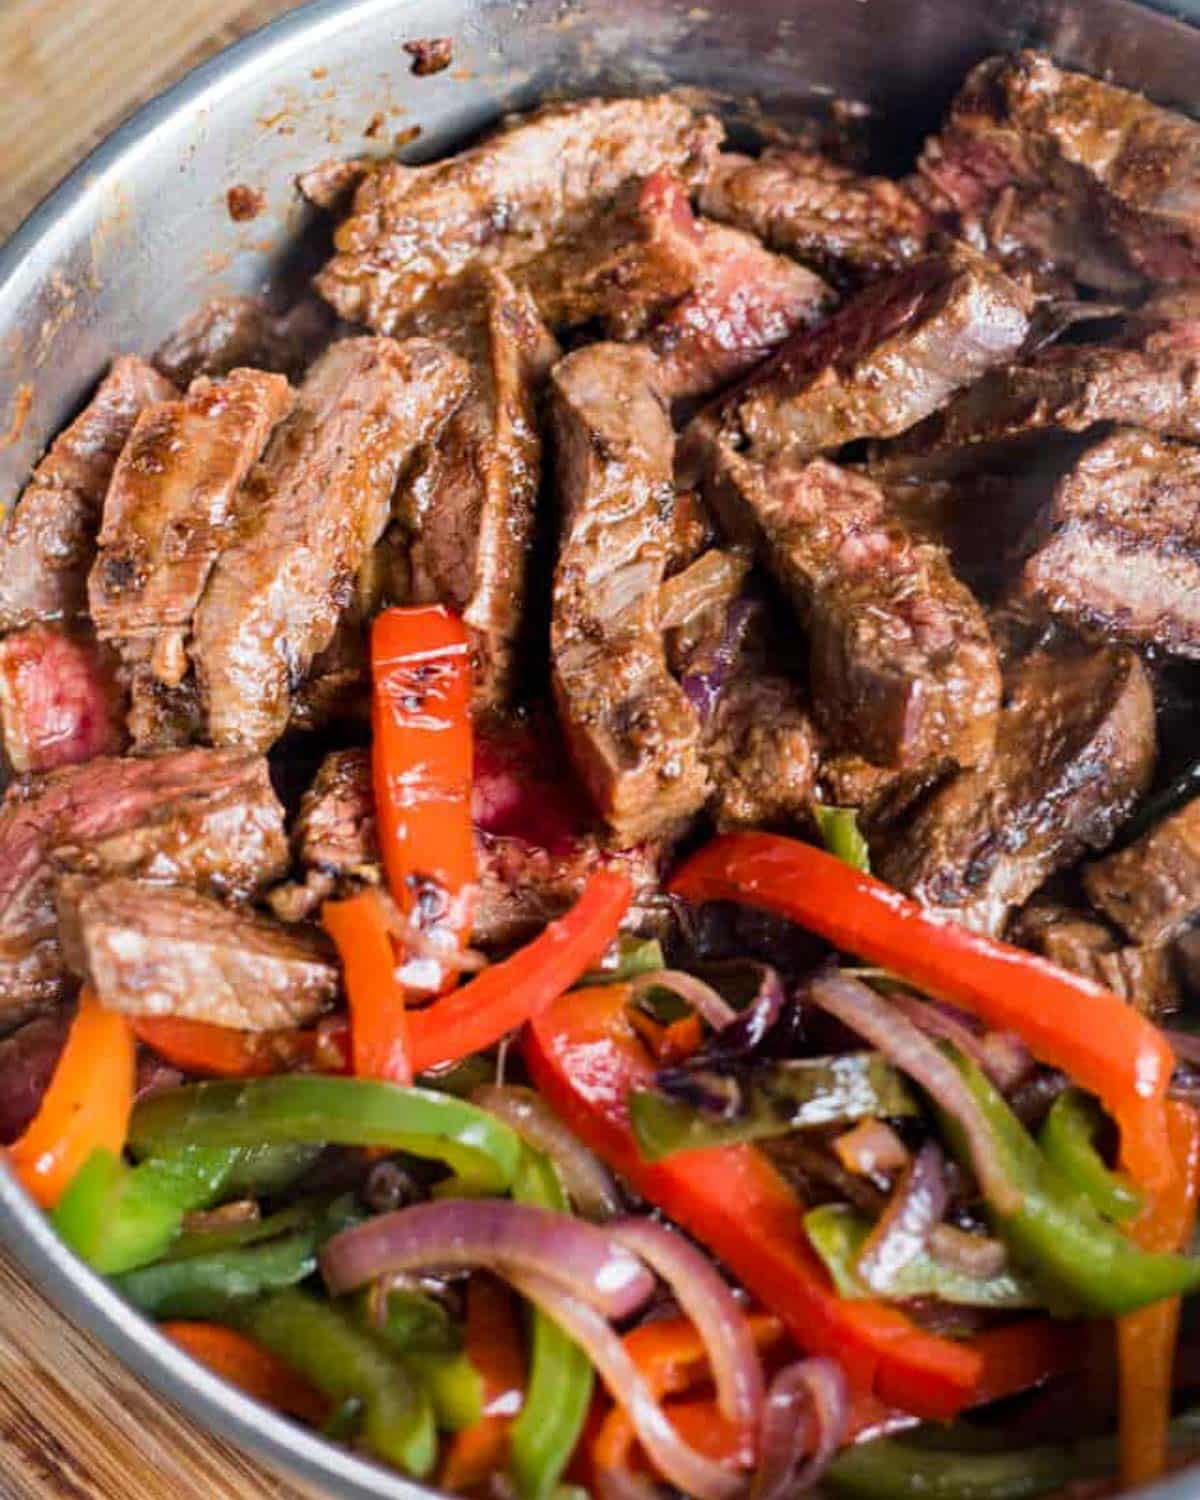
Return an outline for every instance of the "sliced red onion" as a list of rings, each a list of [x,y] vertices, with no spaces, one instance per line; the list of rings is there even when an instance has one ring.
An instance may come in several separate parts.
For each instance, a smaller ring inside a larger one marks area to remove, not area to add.
[[[506,1276],[519,1269],[539,1274],[610,1318],[624,1318],[638,1309],[654,1291],[654,1278],[641,1261],[597,1227],[566,1214],[500,1199],[448,1200],[420,1204],[371,1219],[333,1237],[322,1250],[320,1264],[327,1286],[334,1295],[351,1291],[381,1276],[414,1270],[478,1268],[495,1270]]]
[[[857,1263],[858,1274],[872,1289],[884,1295],[888,1293],[898,1272],[924,1250],[931,1231],[944,1217],[949,1201],[943,1152],[934,1141],[924,1144],[906,1168],[881,1217],[867,1239]]]
[[[786,1001],[784,986],[778,971],[770,965],[757,963],[751,966],[759,972],[759,985],[753,999],[710,1039],[701,1050],[704,1057],[727,1060],[747,1056],[755,1052],[778,1022]]]
[[[762,1412],[763,1382],[761,1362],[743,1309],[711,1262],[678,1232],[651,1219],[629,1217],[610,1225],[611,1236],[646,1261],[669,1286],[684,1314],[691,1320],[705,1345],[721,1412],[732,1422],[745,1427],[757,1427]]]
[[[631,982],[634,999],[649,990],[659,988],[668,990],[683,999],[709,1025],[718,1031],[738,1019],[738,1013],[714,988],[695,976],[680,970],[664,969],[640,974]]]
[[[680,680],[682,690],[705,724],[710,719],[716,708],[738,656],[743,636],[755,607],[751,599],[739,598],[731,604],[726,614],[725,628],[719,641],[710,649],[699,652],[688,664]]]
[[[998,1275],[1007,1266],[1008,1256],[1004,1244],[996,1238],[963,1230],[949,1224],[939,1223],[931,1230],[928,1240],[928,1250],[940,1263],[974,1277],[989,1278]]]
[[[650,1462],[668,1483],[697,1500],[732,1500],[742,1492],[745,1478],[706,1458],[681,1439],[617,1335],[597,1311],[543,1275],[526,1271],[509,1273],[508,1279],[518,1292],[533,1302],[582,1348],[613,1398],[623,1407]]]
[[[555,1116],[543,1099],[531,1089],[513,1085],[484,1085],[473,1092],[471,1101],[509,1123],[527,1143],[550,1158],[559,1172],[563,1186],[574,1208],[586,1219],[605,1221],[621,1211],[621,1199],[611,1174],[595,1155]]]
[[[813,1001],[877,1048],[899,1069],[907,1074],[963,1127],[975,1173],[986,1196],[1000,1213],[1011,1214],[1020,1210],[1021,1197],[995,1160],[987,1124],[956,1066],[905,1014],[890,1001],[859,982],[830,969],[812,980],[807,992]]]
[[[1020,1082],[1033,1067],[1033,1058],[1021,1040],[1011,1033],[987,1032],[980,1034],[964,1014],[940,1002],[921,999],[903,990],[889,988],[888,999],[923,1031],[951,1043],[965,1055],[975,1060],[1001,1091],[1006,1093]]]
[[[751,1490],[752,1500],[789,1500],[816,1485],[843,1444],[849,1417],[849,1398],[844,1372],[834,1360],[816,1356],[784,1368],[774,1377],[766,1398],[761,1434],[759,1467]]]
[[[371,888],[378,903],[386,926],[399,943],[405,955],[400,968],[407,964],[431,963],[447,970],[464,973],[478,972],[488,964],[487,956],[475,949],[457,947],[447,941],[447,934],[444,928],[429,933],[403,913],[389,893],[379,888]]]
[[[832,1142],[832,1147],[841,1164],[849,1171],[866,1176],[891,1173],[907,1166],[910,1158],[908,1150],[894,1129],[884,1121],[877,1118],[869,1118],[860,1121]]]

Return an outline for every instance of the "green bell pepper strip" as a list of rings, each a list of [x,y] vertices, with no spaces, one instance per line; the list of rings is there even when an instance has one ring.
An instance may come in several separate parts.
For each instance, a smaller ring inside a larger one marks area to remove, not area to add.
[[[347,1146],[384,1147],[443,1162],[460,1177],[485,1193],[506,1192],[516,1171],[522,1147],[518,1135],[497,1118],[454,1096],[363,1078],[293,1074],[252,1079],[205,1082],[158,1093],[142,1101],[132,1113],[129,1138],[134,1149],[158,1153],[189,1145],[219,1146],[325,1142]]]
[[[1200,1261],[1179,1255],[1143,1251],[1100,1215],[1089,1196],[1077,1190],[1047,1159],[976,1063],[947,1048],[978,1106],[1000,1170],[1015,1188],[1021,1206],[1014,1212],[1003,1212],[993,1202],[986,1205],[996,1233],[1004,1240],[1016,1265],[1028,1272],[1049,1310],[1062,1315],[1118,1316],[1167,1297],[1183,1294],[1200,1286]],[[969,1170],[971,1158],[961,1126],[940,1110],[944,1135],[961,1164]]]
[[[522,1500],[550,1500],[578,1443],[592,1396],[594,1375],[590,1359],[549,1317],[535,1309],[532,1314],[532,1333],[528,1382],[522,1407],[510,1430],[510,1472]],[[527,1148],[512,1188],[513,1200],[569,1213],[568,1197],[548,1158]]]
[[[52,1214],[58,1234],[86,1261],[103,1274],[116,1275],[159,1259],[177,1236],[185,1213],[209,1206],[223,1196],[242,1149],[228,1146],[188,1147],[172,1150],[132,1168],[106,1148],[95,1149],[76,1174]]]
[[[854,868],[866,873],[870,873],[870,859],[868,843],[859,828],[855,809],[812,803],[812,812],[826,850]]]
[[[664,969],[666,965],[660,942],[656,939],[646,939],[624,936],[619,938],[615,960],[611,963],[588,972],[582,977],[577,987],[590,987],[598,984],[626,982],[642,974]]]
[[[385,1319],[380,1323],[370,1289],[365,1288],[342,1305],[352,1308],[356,1321],[393,1355],[401,1359],[410,1373],[424,1385],[431,1398],[438,1428],[458,1432],[481,1418],[484,1402],[484,1383],[477,1369],[461,1350],[461,1334],[442,1305],[430,1297],[407,1291],[392,1291],[387,1295]]]
[[[115,1277],[115,1285],[132,1305],[155,1318],[196,1318],[220,1321],[229,1306],[304,1280],[315,1272],[319,1247],[331,1236],[362,1218],[350,1194],[331,1202],[322,1218],[271,1241],[178,1259],[166,1259]]]
[[[465,1354],[461,1352],[456,1354],[403,1354],[399,1356],[412,1377],[423,1385],[430,1395],[437,1427],[448,1432],[457,1432],[473,1426],[483,1415],[484,1399],[483,1380],[475,1366]]]
[[[641,1154],[651,1162],[684,1151],[785,1135],[795,1130],[850,1123],[868,1116],[908,1116],[918,1114],[917,1100],[901,1074],[876,1052],[859,1052],[825,1058],[792,1060],[762,1066],[742,1088],[742,1109],[727,1118],[707,1112],[655,1090],[635,1090],[629,1101],[630,1119]]]
[[[182,1260],[249,1246],[278,1238],[285,1234],[308,1226],[320,1220],[328,1208],[330,1199],[304,1199],[268,1216],[227,1223],[204,1229],[181,1232],[162,1259],[170,1261]]]
[[[807,1212],[804,1221],[806,1236],[827,1267],[840,1295],[855,1300],[881,1295],[898,1299],[933,1297],[950,1304],[996,1309],[1023,1309],[1040,1305],[1037,1290],[1028,1278],[1007,1269],[989,1277],[976,1276],[941,1262],[930,1254],[918,1254],[894,1272],[890,1286],[874,1291],[859,1278],[856,1265],[872,1228],[868,1220],[846,1205],[830,1204]]]
[[[362,1403],[361,1439],[373,1453],[417,1479],[428,1477],[437,1458],[437,1440],[432,1403],[426,1389],[383,1347],[339,1308],[294,1286],[253,1302],[228,1309],[226,1319],[258,1341],[338,1404],[357,1399]]]
[[[1038,1137],[1038,1143],[1046,1159],[1077,1189],[1085,1194],[1103,1215],[1117,1222],[1127,1222],[1137,1217],[1143,1206],[1143,1196],[1123,1176],[1109,1169],[1093,1142],[1104,1118],[1100,1105],[1091,1097],[1076,1089],[1068,1089],[1053,1102]]]
[[[476,1089],[495,1080],[497,1069],[496,1058],[483,1053],[476,1053],[420,1074],[417,1081],[419,1087],[448,1094],[468,1100]]]

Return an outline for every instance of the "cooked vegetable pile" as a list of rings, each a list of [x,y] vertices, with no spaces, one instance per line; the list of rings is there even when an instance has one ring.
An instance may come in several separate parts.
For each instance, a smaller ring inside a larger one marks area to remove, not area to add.
[[[1140,1485],[1200,1453],[1200,1331],[1185,1300],[1199,1286],[1200,1042],[1189,1028],[1200,982],[1200,771],[1195,760],[1200,648],[1200,126],[1028,52],[979,64],[906,180],[871,177],[802,139],[749,156],[722,149],[723,126],[673,96],[549,105],[439,163],[333,162],[303,174],[300,190],[340,218],[316,292],[284,315],[236,298],[202,307],[153,357],[122,356],[42,460],[0,531],[0,731],[12,776],[0,809],[0,1132],[11,1166],[71,1248],[195,1358],[286,1415],[416,1479],[477,1500],[788,1500],[811,1489],[864,1500],[1020,1500],[1073,1484]]]

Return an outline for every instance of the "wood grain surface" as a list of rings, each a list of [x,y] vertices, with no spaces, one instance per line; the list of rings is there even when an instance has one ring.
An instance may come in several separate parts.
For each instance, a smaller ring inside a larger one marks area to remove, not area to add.
[[[313,1494],[283,1483],[148,1391],[105,1350],[62,1318],[16,1268],[0,1254],[0,1497],[4,1500],[313,1500]],[[68,170],[138,105],[224,45],[289,7],[280,0],[0,0],[0,240],[4,239]]]

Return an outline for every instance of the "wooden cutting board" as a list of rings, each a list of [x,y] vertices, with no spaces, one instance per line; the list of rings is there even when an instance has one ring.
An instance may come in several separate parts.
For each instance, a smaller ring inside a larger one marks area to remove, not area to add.
[[[0,1252],[0,1495],[5,1500],[314,1500],[315,1493],[284,1484],[221,1440],[205,1432],[138,1382],[111,1355],[63,1318]],[[4,0],[0,7],[0,240],[4,240],[68,169],[136,107],[204,58],[288,7],[283,0]]]

